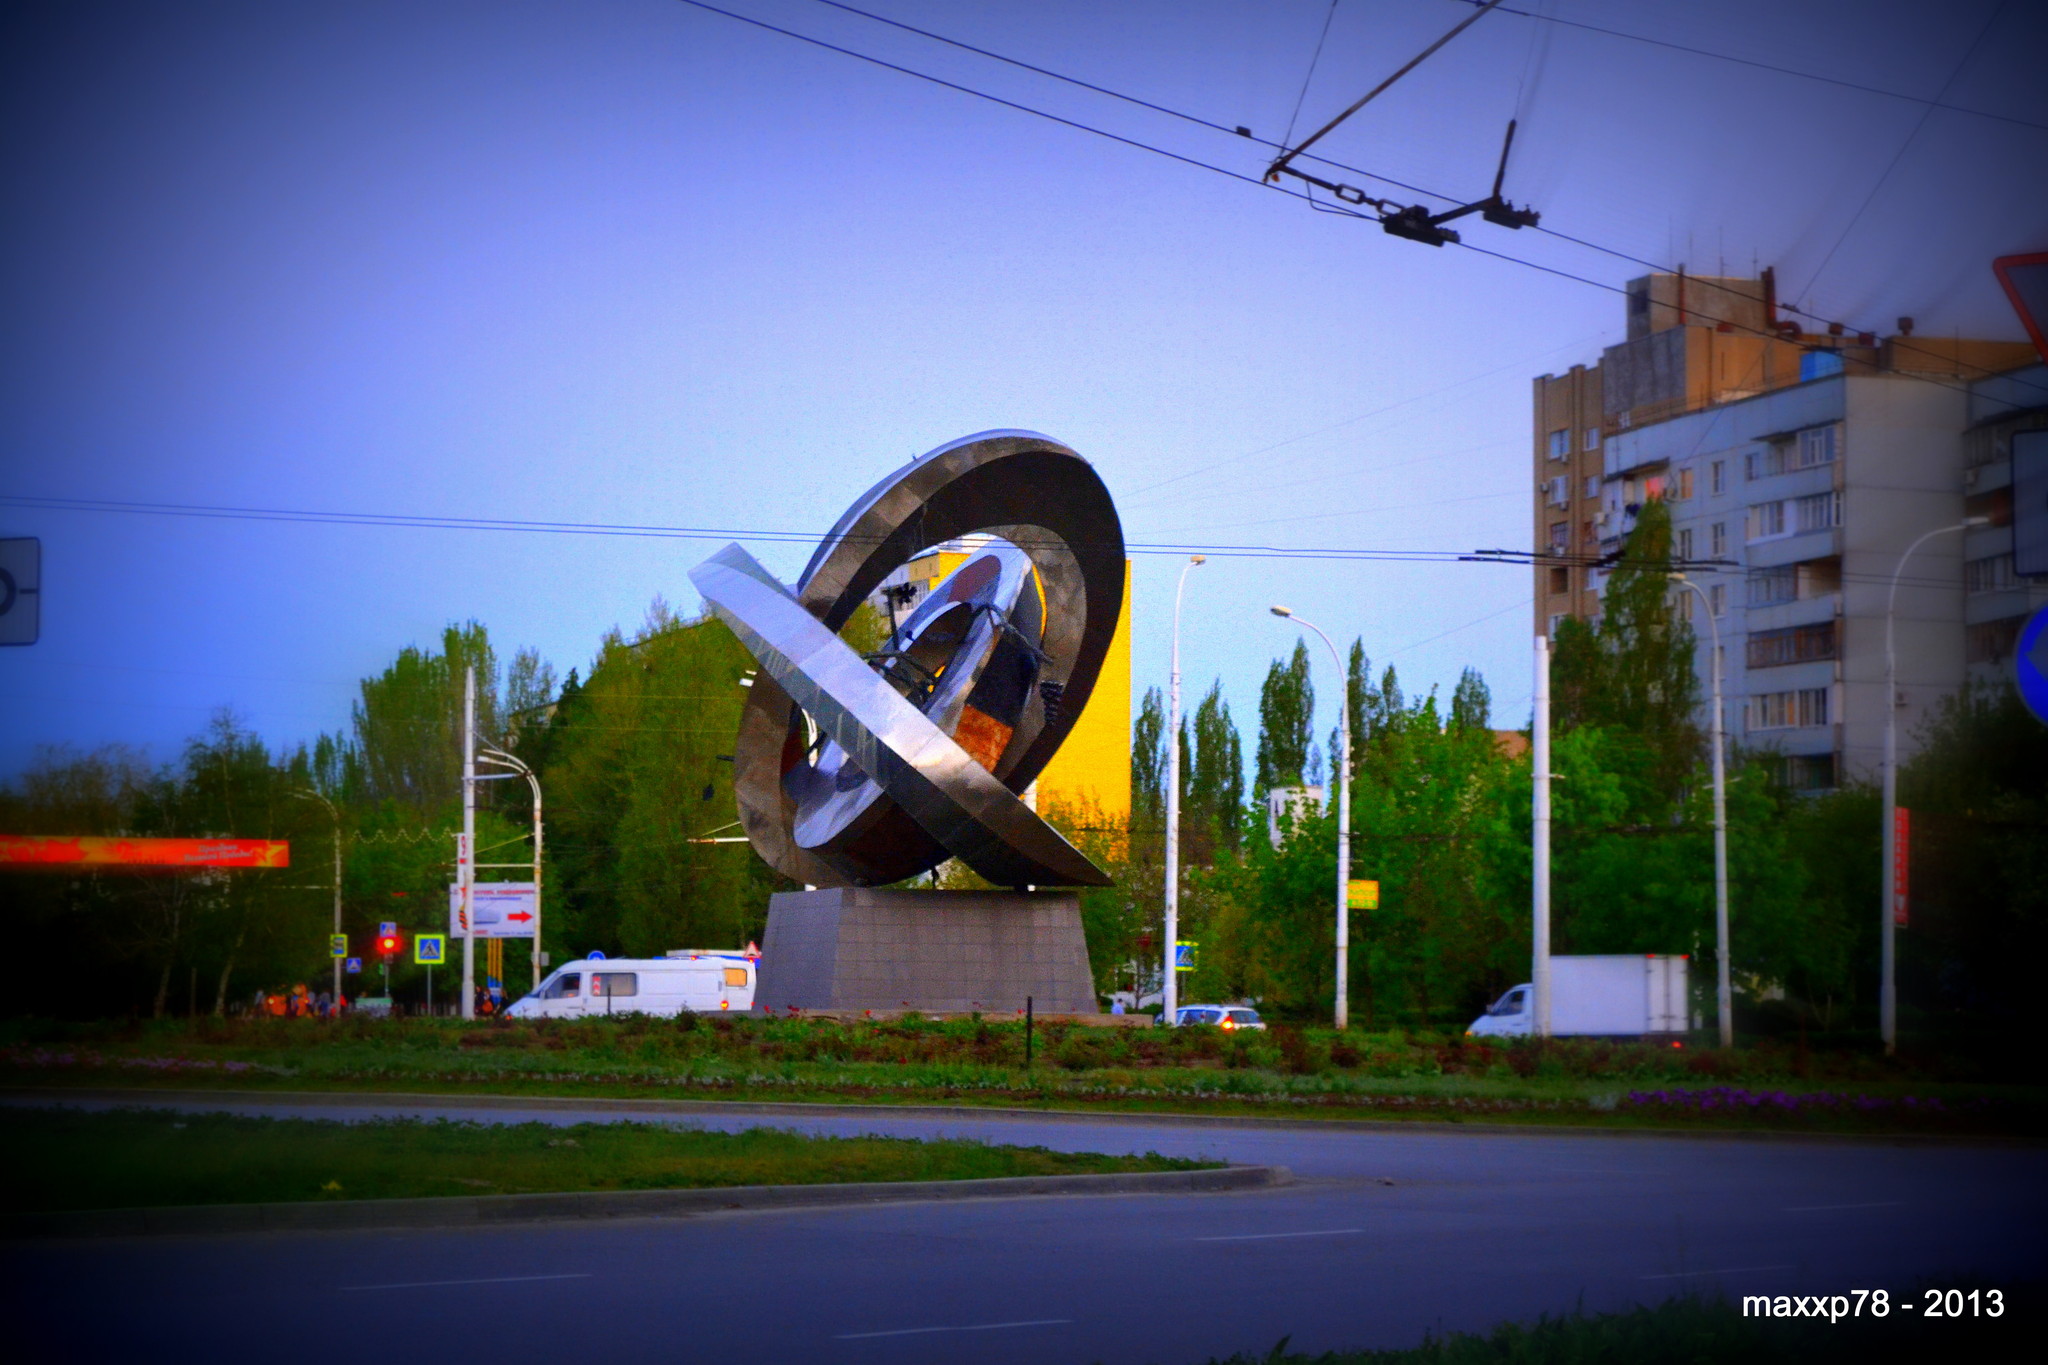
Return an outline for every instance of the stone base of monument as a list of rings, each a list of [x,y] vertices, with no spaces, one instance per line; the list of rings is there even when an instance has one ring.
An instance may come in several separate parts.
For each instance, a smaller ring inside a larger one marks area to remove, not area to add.
[[[772,895],[753,1004],[757,1012],[876,1010],[1006,1014],[1023,1009],[1028,996],[1036,1012],[1090,1014],[1098,1012],[1076,894],[1069,892],[956,891],[834,888]]]

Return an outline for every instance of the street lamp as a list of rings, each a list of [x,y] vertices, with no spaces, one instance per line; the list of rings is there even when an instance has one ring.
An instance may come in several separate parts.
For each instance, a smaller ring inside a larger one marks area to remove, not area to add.
[[[1350,863],[1350,766],[1351,736],[1349,714],[1349,679],[1342,658],[1325,632],[1283,606],[1275,605],[1269,609],[1273,615],[1292,620],[1315,633],[1329,649],[1341,680],[1338,822],[1338,849],[1336,883],[1336,924],[1334,1025],[1341,1030],[1348,1027],[1348,890]]]
[[[500,767],[510,768],[527,779],[533,799],[533,846],[532,875],[534,886],[534,914],[531,959],[533,987],[537,990],[542,980],[542,880],[543,812],[541,788],[536,775],[527,764],[508,753],[493,747],[486,747],[480,751],[480,761]]]
[[[1176,592],[1171,649],[1167,735],[1166,819],[1164,869],[1164,973],[1161,1020],[1171,1025],[1177,1021],[1177,937],[1178,931],[1180,776],[1179,768],[1180,690],[1179,635],[1181,604],[1188,572],[1206,562],[1205,555],[1192,555],[1180,574]]]
[[[1717,970],[1717,1018],[1720,1047],[1733,1047],[1731,970],[1723,723],[1722,676],[1723,666],[1717,625],[1710,596],[1682,573],[1672,573],[1669,580],[1691,590],[1700,600],[1710,628],[1711,655],[1711,729],[1715,879],[1715,911]]]
[[[342,934],[342,876],[341,825],[337,808],[323,795],[314,791],[294,791],[286,793],[293,798],[316,801],[327,810],[334,824],[333,847],[333,934]],[[341,957],[332,957],[333,981],[333,998],[338,1009],[342,996],[342,973],[343,963]]]
[[[1896,1049],[1896,1014],[1895,899],[1893,882],[1898,851],[1896,841],[1896,720],[1898,704],[1894,642],[1894,615],[1898,585],[1908,559],[1923,544],[1934,537],[1990,524],[1990,517],[1976,516],[1922,534],[1901,554],[1891,578],[1887,602],[1885,646],[1886,671],[1884,752],[1882,770],[1882,863],[1880,879],[1881,968],[1880,1023],[1885,1054],[1892,1055]]]

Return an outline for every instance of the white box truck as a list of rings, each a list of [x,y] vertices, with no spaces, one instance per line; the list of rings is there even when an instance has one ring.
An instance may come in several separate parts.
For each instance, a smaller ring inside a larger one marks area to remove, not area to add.
[[[505,1013],[512,1018],[580,1018],[598,1015],[636,1013],[675,1016],[687,1009],[698,1013],[748,1011],[753,1003],[758,964],[742,952],[682,951],[653,959],[587,959],[570,962],[550,973],[535,991],[513,1004]]]
[[[1551,958],[1551,1033],[1555,1036],[1651,1038],[1679,1035],[1688,1031],[1690,1008],[1687,959],[1685,955],[1621,955],[1555,956]],[[1535,1033],[1533,984],[1523,983],[1510,989],[1467,1029],[1468,1036],[1523,1036]]]

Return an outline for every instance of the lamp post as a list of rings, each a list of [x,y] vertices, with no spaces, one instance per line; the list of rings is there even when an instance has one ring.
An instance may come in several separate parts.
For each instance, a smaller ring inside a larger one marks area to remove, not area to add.
[[[534,885],[534,915],[531,960],[533,987],[537,990],[542,980],[542,891],[543,811],[541,787],[535,774],[527,764],[508,753],[494,747],[487,747],[480,752],[480,761],[496,766],[510,768],[527,779],[533,799],[533,844],[532,877]]]
[[[1170,1025],[1177,1021],[1177,947],[1179,886],[1180,766],[1179,754],[1180,702],[1179,632],[1181,604],[1188,572],[1207,561],[1204,555],[1192,555],[1180,573],[1176,593],[1170,658],[1165,809],[1164,898],[1164,971],[1161,1020]]]
[[[1672,573],[1668,578],[1698,595],[1710,628],[1711,655],[1711,747],[1715,876],[1715,913],[1717,968],[1716,996],[1719,1043],[1722,1048],[1733,1047],[1729,896],[1728,890],[1722,683],[1723,667],[1717,624],[1709,596],[1683,573]]]
[[[1909,558],[1920,546],[1933,537],[1990,524],[1989,517],[1977,516],[1923,533],[1902,552],[1891,578],[1887,602],[1885,644],[1885,727],[1882,772],[1882,863],[1880,879],[1881,973],[1880,1010],[1881,1035],[1886,1055],[1895,1053],[1897,1013],[1896,983],[1894,878],[1898,851],[1896,844],[1896,722],[1898,703],[1894,641],[1894,617],[1898,585]]]
[[[1351,736],[1349,714],[1350,695],[1348,674],[1336,647],[1324,631],[1282,606],[1274,605],[1269,609],[1274,615],[1290,619],[1316,634],[1329,649],[1341,680],[1338,821],[1338,846],[1336,879],[1335,982],[1334,1025],[1339,1031],[1348,1027],[1348,890],[1350,863],[1350,804],[1349,800]]]
[[[316,801],[326,809],[333,822],[333,934],[342,934],[342,875],[341,824],[337,808],[323,794],[311,790],[288,792],[293,798]],[[341,998],[342,959],[336,956],[332,960],[333,982],[333,998],[338,1009]]]

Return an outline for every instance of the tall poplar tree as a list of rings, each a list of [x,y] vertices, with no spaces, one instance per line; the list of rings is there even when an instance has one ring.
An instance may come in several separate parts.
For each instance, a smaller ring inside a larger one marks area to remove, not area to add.
[[[1300,786],[1310,763],[1314,701],[1308,651],[1299,639],[1288,662],[1274,661],[1262,686],[1260,702],[1260,730],[1256,758],[1254,797],[1261,800],[1273,789]]]

